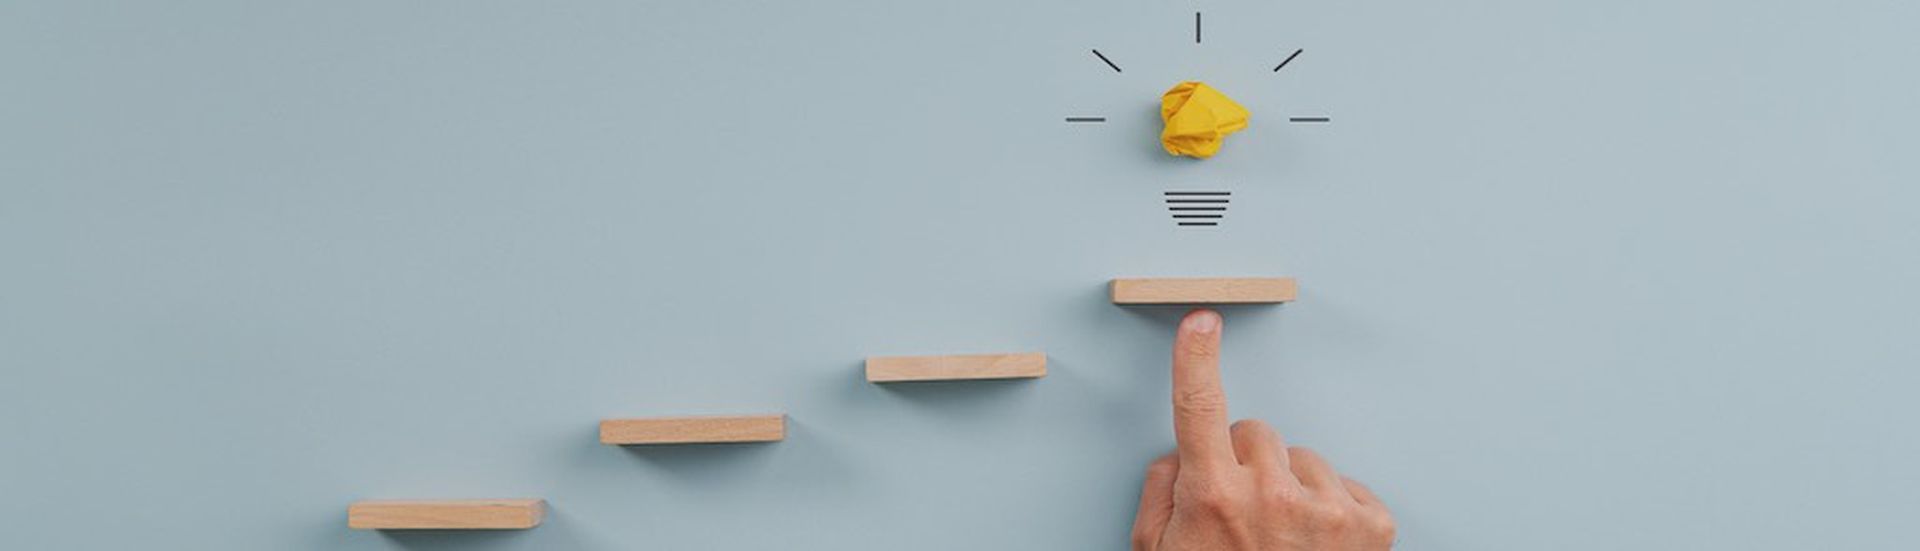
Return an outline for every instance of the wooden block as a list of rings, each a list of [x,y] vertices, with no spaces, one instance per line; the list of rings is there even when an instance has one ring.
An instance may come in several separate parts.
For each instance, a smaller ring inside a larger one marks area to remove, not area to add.
[[[870,357],[866,360],[866,375],[869,382],[890,382],[1035,378],[1043,377],[1046,373],[1046,354],[1036,353],[969,355]]]
[[[477,499],[473,500],[442,500],[436,501],[414,500],[361,501],[349,505],[348,524],[351,529],[368,530],[405,530],[422,529],[445,530],[497,530],[530,529],[542,523],[546,507],[545,501],[540,499]]]
[[[1293,301],[1297,295],[1297,281],[1292,278],[1142,278],[1112,280],[1110,287],[1112,303],[1117,304],[1267,304]]]
[[[603,444],[615,445],[731,443],[782,441],[785,434],[785,414],[725,416],[701,416],[603,420],[600,425],[600,439]]]

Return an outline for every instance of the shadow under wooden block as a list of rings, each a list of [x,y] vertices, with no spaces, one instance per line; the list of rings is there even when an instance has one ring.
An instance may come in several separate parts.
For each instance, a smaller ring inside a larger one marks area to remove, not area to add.
[[[965,355],[868,357],[865,364],[867,381],[874,383],[1039,378],[1045,377],[1047,358],[1044,353],[1029,353]]]
[[[785,436],[786,418],[784,414],[724,416],[698,416],[603,420],[600,425],[600,439],[603,444],[624,446],[635,445],[741,443],[782,441]]]
[[[350,505],[348,512],[348,528],[363,530],[522,530],[536,527],[543,521],[547,505],[542,499],[470,499],[466,500],[373,500],[356,502]]]
[[[1246,304],[1274,304],[1294,301],[1299,288],[1295,279],[1282,277],[1262,278],[1125,278],[1111,280],[1110,296],[1113,303],[1123,305],[1190,304],[1205,305]]]

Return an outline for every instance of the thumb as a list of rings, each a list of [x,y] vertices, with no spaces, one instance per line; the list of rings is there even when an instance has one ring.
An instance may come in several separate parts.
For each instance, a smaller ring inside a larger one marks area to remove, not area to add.
[[[1159,458],[1148,467],[1138,509],[1131,536],[1133,549],[1137,551],[1151,550],[1158,542],[1166,526],[1171,519],[1174,506],[1174,487],[1179,471],[1178,455],[1170,453]]]

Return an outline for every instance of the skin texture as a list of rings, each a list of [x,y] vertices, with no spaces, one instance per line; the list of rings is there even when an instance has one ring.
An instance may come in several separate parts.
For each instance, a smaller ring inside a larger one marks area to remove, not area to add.
[[[1306,447],[1288,447],[1277,432],[1259,420],[1243,420],[1229,425],[1218,363],[1223,320],[1215,311],[1195,310],[1183,319],[1176,337],[1172,370],[1174,427],[1178,450],[1149,465],[1132,536],[1134,551],[1365,551],[1390,549],[1395,539],[1395,524],[1389,512],[1376,495],[1364,485],[1340,475],[1324,458]]]

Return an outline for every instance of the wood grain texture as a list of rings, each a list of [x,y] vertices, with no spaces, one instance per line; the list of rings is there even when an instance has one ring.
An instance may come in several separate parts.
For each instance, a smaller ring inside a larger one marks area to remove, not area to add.
[[[965,355],[869,357],[866,361],[866,377],[871,382],[895,382],[1028,378],[1040,378],[1046,374],[1046,354],[1035,353]]]
[[[386,500],[362,501],[351,504],[348,511],[348,524],[351,529],[370,530],[499,530],[528,529],[538,526],[545,516],[546,502],[540,499],[475,499],[471,500]]]
[[[603,420],[600,425],[600,439],[603,444],[614,445],[687,444],[763,442],[782,441],[785,435],[785,414],[770,415],[673,417]]]
[[[1268,304],[1289,302],[1297,297],[1297,282],[1294,278],[1272,277],[1268,278],[1157,278],[1113,279],[1110,286],[1111,297],[1113,304]]]

